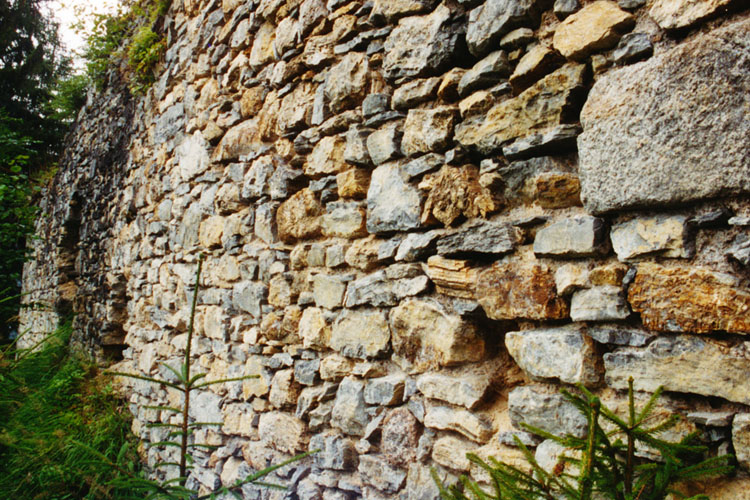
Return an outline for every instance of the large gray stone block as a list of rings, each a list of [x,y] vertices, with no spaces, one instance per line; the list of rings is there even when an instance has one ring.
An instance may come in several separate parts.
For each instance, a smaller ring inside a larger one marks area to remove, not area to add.
[[[645,62],[610,72],[596,82],[582,111],[581,120],[584,130],[578,141],[583,202],[588,212],[601,213],[624,209],[681,204],[692,201],[750,192],[750,122],[747,118],[750,97],[750,19],[744,19],[695,38]]]

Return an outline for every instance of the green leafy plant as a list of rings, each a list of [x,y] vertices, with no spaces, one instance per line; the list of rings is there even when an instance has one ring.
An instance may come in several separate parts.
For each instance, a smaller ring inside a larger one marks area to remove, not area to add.
[[[105,465],[99,457],[117,458],[135,472],[141,467],[135,449],[136,440],[130,431],[130,418],[123,408],[123,403],[112,387],[109,378],[102,375],[96,365],[84,356],[69,351],[68,342],[72,330],[69,322],[29,349],[18,349],[15,342],[0,350],[0,498],[40,498],[100,500],[123,497],[129,493],[116,484],[120,474]],[[86,448],[78,447],[78,442],[86,442]]]
[[[142,93],[155,82],[156,78],[154,71],[157,65],[166,49],[166,41],[152,30],[150,26],[143,26],[134,34],[128,50],[128,62],[131,69],[134,81],[130,88],[137,93]]]
[[[586,500],[602,498],[617,500],[662,500],[671,494],[679,498],[687,497],[674,487],[678,482],[730,473],[733,469],[730,455],[705,458],[707,448],[698,444],[698,433],[689,434],[677,443],[659,439],[658,434],[673,427],[679,419],[676,415],[654,424],[651,418],[662,388],[657,390],[640,411],[636,411],[632,376],[628,391],[628,416],[622,418],[601,404],[600,399],[580,385],[581,396],[562,390],[563,395],[587,418],[588,432],[583,438],[570,435],[556,436],[533,426],[524,425],[525,429],[546,439],[553,439],[572,453],[563,456],[558,468],[550,472],[541,467],[530,450],[515,438],[529,466],[527,471],[490,458],[488,463],[473,454],[467,454],[467,458],[486,472],[491,479],[492,492],[487,492],[476,482],[464,475],[457,484],[445,486],[433,469],[433,476],[444,500],[465,500],[469,498],[480,500],[559,500]],[[635,451],[644,446],[659,453],[660,460],[650,461],[638,457]],[[571,465],[576,474],[565,473],[566,465]],[[708,499],[705,495],[692,496],[691,500]],[[601,423],[603,419],[613,430],[605,430]]]
[[[196,497],[197,492],[185,486],[188,472],[192,467],[193,459],[191,451],[195,449],[212,449],[213,447],[205,444],[190,442],[190,438],[196,429],[209,426],[220,426],[222,423],[206,422],[190,422],[190,411],[191,393],[196,390],[223,383],[241,381],[259,376],[252,375],[216,380],[206,381],[206,373],[191,374],[191,352],[194,329],[194,322],[202,268],[204,257],[200,255],[198,261],[184,359],[178,370],[166,364],[162,365],[175,376],[175,381],[122,372],[108,372],[112,375],[147,381],[163,387],[171,388],[182,393],[182,407],[158,406],[148,406],[149,409],[157,410],[178,416],[179,423],[148,423],[148,428],[163,427],[171,430],[164,441],[154,442],[150,446],[174,447],[179,449],[179,462],[159,462],[154,467],[177,467],[179,471],[178,477],[161,482],[151,480],[135,475],[125,482],[128,486],[142,491],[147,494],[143,499],[158,498],[176,499]],[[280,468],[309,456],[309,452],[295,456],[288,460],[257,472],[229,486],[223,486],[210,494],[198,499],[211,498],[220,494],[233,494],[237,496],[243,485],[250,484],[285,490],[285,486],[262,482],[262,478]],[[125,473],[125,469],[117,462],[109,461],[109,465],[120,472]]]

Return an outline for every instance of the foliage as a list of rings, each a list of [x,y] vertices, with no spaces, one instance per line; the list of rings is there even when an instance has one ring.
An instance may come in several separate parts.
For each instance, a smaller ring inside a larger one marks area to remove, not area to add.
[[[730,464],[732,457],[727,455],[705,459],[706,447],[696,444],[698,436],[694,434],[686,436],[679,442],[669,442],[656,436],[678,423],[676,416],[657,423],[651,423],[651,416],[662,389],[658,389],[640,411],[636,411],[631,376],[628,393],[628,417],[623,419],[601,404],[599,399],[580,385],[582,397],[563,390],[564,395],[588,420],[588,434],[582,438],[570,435],[557,436],[531,426],[524,426],[527,430],[544,438],[554,440],[573,453],[563,457],[562,465],[570,464],[578,473],[574,475],[563,472],[565,467],[548,472],[539,465],[530,451],[516,437],[516,443],[522,450],[530,468],[530,473],[491,458],[488,464],[472,453],[466,457],[489,474],[494,492],[488,493],[466,476],[460,477],[460,484],[444,486],[433,469],[433,476],[444,500],[464,500],[470,497],[479,500],[501,499],[516,500],[544,499],[589,500],[593,498],[603,498],[615,500],[662,500],[671,494],[679,498],[686,497],[674,487],[680,481],[729,473],[733,468]],[[636,451],[641,446],[658,451],[660,458],[657,462],[638,458]],[[601,426],[601,418],[614,430],[608,431]],[[704,495],[690,497],[694,500],[709,498]]]
[[[142,493],[146,499],[156,498],[171,499],[196,498],[198,492],[186,487],[187,476],[193,462],[192,449],[213,449],[213,447],[205,444],[190,442],[195,430],[210,426],[221,426],[221,422],[189,422],[191,395],[193,391],[214,385],[258,377],[253,375],[225,379],[206,381],[206,373],[191,374],[191,353],[194,328],[194,321],[202,267],[204,257],[200,254],[197,268],[184,359],[179,369],[163,364],[166,369],[174,375],[174,381],[127,373],[111,372],[111,374],[153,383],[182,393],[182,408],[163,406],[148,407],[174,416],[179,423],[169,422],[157,422],[146,425],[152,428],[166,428],[172,430],[164,441],[152,443],[151,446],[179,448],[179,462],[159,462],[154,467],[178,467],[178,477],[161,482],[145,479],[139,476],[128,477],[121,483]],[[307,457],[311,453],[303,453],[279,464],[274,465],[250,475],[228,487],[222,487],[205,496],[198,497],[198,500],[212,498],[218,495],[229,494],[240,495],[242,486],[251,483],[262,486],[284,490],[284,486],[262,482],[261,479],[279,468]],[[116,470],[122,470],[121,464],[110,462],[110,466]]]
[[[122,60],[127,63],[131,91],[140,94],[147,90],[155,80],[155,70],[166,49],[166,42],[163,35],[155,27],[168,10],[172,0],[139,0],[132,3],[128,9],[122,9],[113,15],[96,14],[93,18],[93,28],[87,35],[87,48],[83,56],[87,61],[87,74],[100,90],[105,86],[108,71],[114,67],[119,67]]]
[[[45,339],[36,349],[20,350],[11,345],[0,353],[0,497],[38,499],[83,499],[87,500],[119,498],[130,493],[117,485],[119,474],[102,463],[98,456],[121,460],[135,473],[138,466],[134,437],[129,433],[130,421],[121,401],[93,363],[84,357],[70,352],[67,346],[71,331],[67,324]],[[77,442],[86,442],[86,448],[78,447]]]
[[[15,329],[15,318],[20,306],[20,283],[23,264],[29,257],[25,239],[33,233],[36,209],[31,203],[33,188],[29,181],[26,167],[36,156],[35,141],[16,132],[20,127],[19,120],[11,118],[0,108],[0,293],[7,298],[0,302],[0,339],[8,338]]]

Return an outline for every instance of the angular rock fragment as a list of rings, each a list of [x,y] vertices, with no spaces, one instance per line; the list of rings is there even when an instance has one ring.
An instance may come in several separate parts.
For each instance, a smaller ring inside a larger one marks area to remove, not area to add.
[[[478,220],[448,231],[438,238],[437,245],[437,253],[443,256],[448,256],[462,254],[493,254],[500,255],[512,252],[522,239],[522,232],[516,227],[511,224],[491,221]]]
[[[484,217],[502,207],[504,201],[500,193],[495,193],[480,184],[479,169],[471,164],[460,167],[453,167],[445,164],[436,175],[425,179],[419,186],[430,190],[422,214],[422,222],[427,223],[433,218],[447,226],[451,225],[462,216],[469,218]]]
[[[354,307],[367,304],[377,307],[395,305],[403,298],[417,295],[427,290],[430,282],[426,275],[420,274],[398,278],[388,276],[387,271],[381,271],[354,281],[349,286],[345,300],[345,307]]]
[[[732,442],[738,464],[745,470],[750,470],[750,414],[746,413],[742,413],[735,416],[732,422]]]
[[[379,490],[388,493],[394,493],[403,487],[406,480],[406,473],[399,469],[390,465],[383,459],[375,455],[361,455],[359,461],[358,471],[365,483],[370,484]]]
[[[339,385],[331,416],[331,425],[339,429],[346,434],[351,435],[363,435],[369,419],[365,411],[366,406],[363,397],[364,383],[353,377],[348,377],[343,379]]]
[[[553,273],[541,264],[516,262],[498,263],[480,273],[477,280],[477,299],[490,319],[512,319],[521,318],[541,320],[546,319],[561,319],[568,316],[568,307],[565,301],[556,294]]]
[[[399,404],[403,402],[405,383],[405,376],[397,374],[388,376],[371,379],[367,381],[364,394],[364,399],[367,404],[382,406],[390,406]]]
[[[570,316],[573,321],[600,321],[621,320],[625,319],[631,314],[627,303],[623,295],[622,288],[618,286],[604,285],[577,291],[572,295],[570,309]]]
[[[690,26],[709,17],[721,8],[730,4],[732,0],[708,0],[697,2],[689,0],[658,0],[653,3],[649,12],[650,17],[656,21],[662,29],[673,30],[685,28]]]
[[[477,57],[484,55],[497,45],[502,36],[519,27],[536,28],[539,24],[542,8],[536,0],[489,0],[472,10],[469,14],[469,21],[466,36],[467,43],[470,51]]]
[[[373,171],[367,197],[367,230],[371,233],[382,233],[396,231],[408,231],[421,227],[422,196],[416,188],[408,183],[408,178],[398,163],[389,163],[380,166]]]
[[[326,212],[321,218],[321,227],[323,235],[331,237],[352,238],[362,237],[367,235],[366,224],[366,209],[363,203],[355,202],[332,202],[327,204],[326,208]]]
[[[624,33],[632,29],[635,23],[634,17],[622,10],[613,2],[609,0],[600,0],[588,5],[562,22],[557,29],[553,38],[553,47],[567,58],[576,59],[582,59],[593,52],[613,47]]]
[[[581,327],[563,327],[509,332],[505,335],[505,343],[509,353],[523,370],[533,378],[555,378],[570,384],[582,384],[588,386],[594,386],[600,381],[599,363],[594,342]]]
[[[486,443],[490,438],[494,432],[493,425],[480,414],[473,413],[465,409],[458,409],[447,406],[429,405],[425,417],[424,425],[429,428],[441,430],[449,430],[457,432],[469,439],[478,443]]]
[[[511,72],[511,68],[506,51],[498,50],[490,54],[478,62],[470,69],[463,74],[456,89],[460,97],[464,97],[477,90],[498,84],[502,78],[507,78]]]
[[[637,273],[634,281],[628,289],[628,301],[635,312],[639,312],[644,325],[651,330],[660,331],[703,333],[717,331],[725,331],[733,333],[750,333],[750,319],[747,313],[750,308],[750,295],[734,276],[715,272],[705,268],[682,266],[668,267],[650,263],[644,263],[637,266]]]
[[[588,425],[585,416],[570,402],[558,393],[548,393],[533,386],[524,386],[513,389],[508,396],[508,406],[511,421],[515,427],[520,428],[519,424],[523,422],[531,426],[539,428],[556,435],[570,434],[575,436],[582,437],[586,434]]]
[[[344,158],[344,151],[346,146],[346,142],[341,136],[330,136],[324,138],[316,144],[312,152],[307,158],[304,168],[304,174],[315,179],[331,174],[335,174],[344,170],[347,168]]]
[[[297,453],[306,449],[308,440],[306,425],[300,420],[285,413],[279,412],[268,412],[260,415],[259,429],[259,433],[264,443],[271,446],[279,451],[290,453]]]
[[[457,116],[457,110],[453,107],[442,106],[430,109],[413,109],[409,110],[404,126],[404,133],[401,144],[402,153],[406,156],[414,156],[421,153],[439,152],[447,148],[453,135],[453,131]]]
[[[515,93],[518,94],[546,75],[560,67],[564,63],[564,59],[556,52],[543,44],[538,44],[525,53],[510,76],[509,81]]]
[[[697,336],[679,335],[677,336],[660,336],[645,348],[624,347],[604,355],[605,375],[607,385],[617,389],[627,389],[629,377],[634,379],[634,390],[653,392],[660,386],[664,386],[664,390],[720,397],[743,404],[750,403],[750,385],[746,373],[746,352],[750,346],[749,342],[739,342],[727,343]]]
[[[300,191],[279,206],[276,215],[276,219],[279,238],[283,241],[288,242],[292,242],[296,240],[312,238],[321,234],[320,216],[322,215],[322,208],[313,192],[306,188]]]
[[[402,122],[391,122],[372,133],[368,136],[366,142],[369,155],[375,165],[379,165],[383,163],[397,158],[401,156]]]
[[[327,75],[325,86],[325,92],[333,112],[337,113],[355,106],[364,99],[367,88],[369,73],[368,59],[363,53],[351,52],[344,57],[341,61],[330,69]]]
[[[538,231],[534,240],[534,254],[542,256],[569,257],[583,257],[601,255],[605,254],[609,248],[606,240],[607,232],[606,223],[600,218],[585,216],[566,219],[548,226]]]
[[[502,372],[508,369],[510,362],[506,355],[504,363],[497,359],[489,360],[480,364],[474,364],[445,371],[424,373],[417,378],[417,388],[425,397],[442,401],[452,404],[463,406],[469,409],[475,409],[491,393],[493,385],[499,381]]]
[[[475,291],[478,269],[470,267],[470,261],[462,260],[447,259],[437,255],[433,255],[427,261],[428,265],[426,271],[427,275],[434,284],[437,292],[446,295],[464,299],[475,300]]]
[[[434,78],[420,79],[411,81],[401,86],[394,91],[392,102],[394,109],[404,111],[424,102],[433,99],[437,91],[441,81],[439,77],[432,77]]]
[[[654,255],[676,258],[688,258],[693,254],[689,238],[689,228],[686,216],[657,216],[646,218],[638,218],[622,223],[614,225],[610,232],[612,246],[620,261],[627,261]]]
[[[479,335],[475,325],[445,311],[443,307],[432,301],[409,299],[390,311],[389,319],[392,331],[392,342],[394,351],[397,355],[410,361],[422,369],[433,367],[454,365],[459,363],[479,361],[485,357],[485,342]]]
[[[345,311],[333,325],[329,344],[331,348],[339,352],[345,356],[363,359],[382,356],[388,351],[391,332],[384,314],[374,310],[354,310],[352,311]]]
[[[502,148],[503,154],[508,160],[514,160],[546,155],[547,154],[559,153],[575,150],[576,144],[576,139],[582,131],[581,125],[573,124],[566,124],[553,127],[542,132],[537,133],[518,139],[511,144]]]

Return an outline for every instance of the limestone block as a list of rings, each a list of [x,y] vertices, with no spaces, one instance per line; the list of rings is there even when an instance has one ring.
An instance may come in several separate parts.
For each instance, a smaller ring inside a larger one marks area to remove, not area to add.
[[[520,367],[529,375],[534,378],[554,378],[566,383],[575,384],[580,383],[587,386],[594,386],[600,381],[599,363],[594,342],[584,331],[581,327],[560,327],[508,332],[505,337],[505,343],[509,353]]]
[[[651,7],[649,14],[663,29],[672,30],[686,28],[712,15],[720,9],[730,4],[732,0],[706,0],[702,1],[688,0],[657,0]]]
[[[392,99],[392,105],[394,109],[403,111],[412,108],[417,105],[430,100],[434,98],[441,80],[438,76],[430,78],[413,80],[400,86],[394,91]]]
[[[377,307],[396,305],[402,299],[415,296],[426,291],[429,285],[429,279],[423,274],[399,278],[388,277],[387,271],[379,271],[363,278],[351,282],[347,290],[344,303],[345,307],[354,307],[362,305],[371,305]]]
[[[623,295],[621,286],[603,285],[584,290],[580,290],[573,293],[571,300],[570,314],[572,321],[599,321],[620,320],[625,319],[630,315],[630,311]]]
[[[439,236],[437,242],[437,253],[443,256],[448,256],[466,254],[491,254],[502,255],[513,251],[522,240],[522,233],[520,229],[508,223],[482,220],[480,219],[448,231]]]
[[[296,297],[292,288],[291,278],[283,275],[276,275],[269,281],[268,296],[268,303],[276,307],[284,308],[290,305]]]
[[[300,130],[310,125],[312,117],[313,107],[316,91],[316,86],[310,82],[301,82],[296,86],[292,92],[282,98],[276,122],[279,134],[282,135],[288,132]]]
[[[633,377],[635,390],[653,392],[662,384],[667,391],[672,391],[721,397],[731,401],[746,404],[750,403],[750,384],[747,377],[745,352],[750,346],[747,342],[734,342],[729,344],[696,336],[680,335],[676,336],[660,336],[645,348],[624,347],[604,355],[605,373],[606,383],[613,388],[626,389],[629,377]]]
[[[476,326],[457,315],[451,315],[435,302],[412,299],[404,301],[390,312],[389,319],[392,331],[392,342],[395,353],[399,356],[408,360],[423,370],[433,367],[455,365],[460,363],[481,361],[485,355],[485,342],[478,333]]]
[[[279,451],[294,454],[306,450],[309,439],[305,423],[298,419],[285,413],[279,412],[268,412],[260,415],[259,426],[259,434],[263,442],[268,445]]]
[[[388,352],[391,333],[386,317],[382,312],[375,310],[366,310],[358,309],[343,312],[332,327],[330,342],[330,347],[345,356],[363,359],[382,356]]]
[[[434,283],[437,292],[449,296],[471,300],[475,300],[475,289],[478,269],[471,267],[469,261],[463,260],[447,259],[437,255],[428,258],[426,272],[430,279]]]
[[[274,375],[271,382],[271,387],[269,395],[269,402],[275,407],[281,409],[296,406],[299,393],[301,388],[294,380],[294,369],[278,370]]]
[[[294,195],[280,205],[277,211],[276,218],[279,238],[283,241],[288,242],[292,242],[296,240],[313,238],[321,234],[321,222],[322,208],[314,193],[310,189],[305,188]]]
[[[612,48],[624,33],[632,29],[635,23],[634,17],[622,10],[614,2],[607,0],[598,0],[565,19],[557,29],[553,38],[553,47],[567,58],[582,59],[593,52],[600,50]]]
[[[398,163],[388,163],[379,166],[373,172],[367,196],[367,230],[371,233],[378,233],[396,231],[408,231],[421,227],[422,196],[416,187],[410,184],[405,173]]]
[[[260,67],[272,61],[274,57],[273,51],[275,36],[275,26],[269,22],[264,22],[255,33],[253,44],[249,56],[249,64],[254,67]]]
[[[358,468],[359,475],[365,483],[373,486],[379,490],[388,493],[394,493],[401,489],[405,483],[406,479],[406,473],[400,469],[392,466],[382,458],[377,455],[361,455]]]
[[[488,0],[483,4],[470,11],[466,38],[469,49],[475,56],[482,56],[497,46],[502,36],[519,27],[536,28],[539,24],[542,8],[536,0]]]
[[[569,257],[585,257],[605,254],[609,249],[607,238],[607,227],[605,221],[599,218],[587,216],[564,219],[550,225],[538,231],[534,240],[534,254],[542,256]]]
[[[378,253],[382,241],[370,237],[354,241],[345,254],[345,260],[347,264],[353,267],[364,271],[368,271],[374,268],[380,260]]]
[[[578,139],[582,198],[588,212],[599,213],[623,209],[684,204],[691,201],[750,192],[750,172],[747,161],[747,138],[750,134],[750,125],[743,111],[750,103],[750,83],[745,76],[750,65],[750,44],[746,35],[750,27],[750,20],[741,20],[696,37],[646,61],[610,72],[597,80],[581,113],[584,132]]]
[[[690,245],[687,217],[683,216],[658,216],[637,218],[613,226],[610,233],[613,248],[620,261],[627,261],[654,255],[676,258],[686,258],[691,256],[692,252]]]
[[[566,264],[555,270],[555,284],[558,294],[562,296],[567,296],[580,289],[588,287],[588,271],[580,265],[574,264]]]
[[[501,150],[502,146],[514,140],[569,121],[571,117],[569,111],[578,105],[585,80],[585,65],[567,64],[536,83],[516,97],[496,104],[486,114],[475,119],[465,121],[456,127],[455,139],[465,148],[474,149],[483,154],[489,154]]]
[[[338,173],[337,178],[338,193],[340,198],[351,199],[361,199],[366,198],[370,182],[370,171],[360,168],[354,168]]]
[[[321,308],[332,309],[340,308],[342,306],[347,286],[347,280],[339,276],[322,274],[318,274],[312,277],[313,290],[313,294],[316,306]]]
[[[515,93],[520,93],[540,79],[555,70],[563,64],[564,60],[557,52],[543,44],[538,44],[525,53],[516,66],[510,77],[509,81]]]
[[[252,152],[257,146],[257,139],[259,132],[259,120],[257,117],[252,119],[246,120],[235,125],[226,132],[214,151],[212,158],[215,161],[233,161]]]
[[[378,23],[383,21],[388,22],[393,22],[402,17],[420,13],[431,10],[437,2],[437,0],[401,0],[397,1],[389,0],[375,0],[371,14],[369,19]]]
[[[346,146],[346,141],[340,136],[328,136],[320,140],[315,146],[311,154],[307,156],[307,161],[304,166],[304,174],[313,178],[319,178],[326,175],[335,174],[348,168],[344,158],[344,153]]]
[[[490,395],[493,385],[499,381],[501,371],[509,369],[509,363],[503,363],[507,358],[489,360],[480,364],[473,364],[437,372],[424,373],[417,378],[417,388],[425,397],[442,401],[456,405],[463,406],[468,409],[474,409],[478,406]]]
[[[248,313],[254,317],[259,319],[261,315],[261,305],[265,300],[267,296],[267,287],[261,283],[249,282],[242,282],[233,289],[232,299],[232,303],[235,308]]]
[[[476,90],[493,86],[499,83],[502,78],[507,78],[510,74],[512,69],[505,51],[498,50],[493,52],[479,61],[470,69],[463,73],[456,90],[459,96],[465,97]]]
[[[321,379],[328,381],[335,381],[343,379],[347,375],[351,374],[355,365],[355,361],[335,353],[325,357],[321,361],[320,369]]]
[[[363,53],[351,52],[344,57],[339,63],[331,67],[326,78],[325,93],[333,112],[337,113],[357,105],[364,99],[367,89],[369,69],[367,56]]]
[[[451,12],[446,6],[441,5],[428,15],[420,16],[413,16],[400,21],[398,25],[390,34],[384,44],[385,54],[383,62],[383,68],[386,78],[395,79],[410,77],[428,76],[438,71],[448,64],[452,57],[459,40],[460,34],[452,25]]]
[[[223,308],[219,306],[209,306],[204,310],[203,321],[203,330],[206,336],[210,338],[222,341],[226,341],[228,332],[227,326],[228,322],[228,318]]]
[[[378,165],[397,158],[401,156],[402,123],[399,121],[389,123],[372,133],[367,138],[367,149],[372,162]]]
[[[421,153],[440,152],[449,146],[457,116],[457,111],[455,107],[440,106],[430,109],[409,109],[404,126],[404,133],[401,144],[402,153],[406,156],[414,156]]]
[[[221,216],[212,216],[201,222],[199,229],[199,243],[204,249],[208,249],[221,246],[224,227],[225,222],[225,218]]]
[[[750,470],[750,414],[746,413],[742,413],[734,416],[732,423],[732,442],[738,464],[745,470]]]
[[[336,397],[331,416],[331,425],[339,429],[346,434],[351,435],[363,435],[369,419],[365,411],[366,406],[363,397],[364,383],[353,377],[346,377],[340,382],[337,392]]]
[[[577,175],[557,172],[545,172],[535,176],[529,181],[532,187],[531,191],[531,195],[538,205],[544,208],[565,208],[581,205],[580,194],[580,181]]]
[[[476,445],[464,439],[461,439],[452,435],[445,435],[436,440],[433,447],[431,457],[438,464],[453,470],[462,471],[468,471],[471,464],[466,457],[466,453],[475,451]]]
[[[360,166],[366,167],[372,164],[367,146],[367,138],[373,130],[353,125],[348,130],[346,134],[346,143],[344,153],[344,160],[349,163]]]
[[[448,430],[457,432],[469,439],[481,444],[486,443],[490,438],[494,432],[493,424],[481,414],[471,412],[465,409],[459,409],[447,406],[433,405],[428,405],[424,421],[425,427],[441,430]]]
[[[355,469],[358,464],[358,456],[352,440],[338,434],[330,433],[321,433],[314,436],[310,439],[309,450],[321,450],[313,456],[317,466],[325,469],[329,469],[341,471],[349,471]]]
[[[628,290],[628,301],[635,312],[639,312],[644,325],[651,330],[660,331],[706,333],[717,331],[726,331],[734,333],[750,333],[750,321],[746,312],[750,307],[750,295],[734,276],[713,272],[705,268],[685,266],[667,267],[651,263],[638,264],[636,277]]]
[[[209,145],[200,132],[195,132],[194,134],[186,137],[175,149],[175,158],[182,180],[186,182],[203,173],[208,169],[210,160],[208,151]]]
[[[323,235],[328,237],[353,238],[363,237],[367,235],[366,222],[366,208],[365,204],[358,202],[332,202],[327,204],[326,208],[326,212],[321,219],[321,226]]]
[[[524,386],[513,389],[508,396],[508,405],[511,422],[518,428],[521,422],[539,428],[556,435],[564,435],[569,434],[580,437],[585,436],[587,431],[587,421],[584,415],[570,402],[558,393],[548,393],[535,386]]]
[[[546,266],[536,263],[511,262],[505,263],[497,263],[480,273],[477,280],[477,299],[490,319],[513,319],[517,318],[536,319],[561,319],[568,316],[568,307],[565,301],[556,294],[554,276]]]

